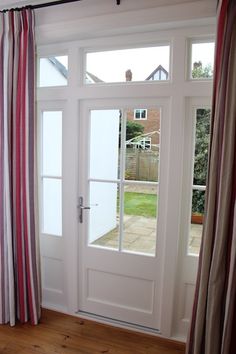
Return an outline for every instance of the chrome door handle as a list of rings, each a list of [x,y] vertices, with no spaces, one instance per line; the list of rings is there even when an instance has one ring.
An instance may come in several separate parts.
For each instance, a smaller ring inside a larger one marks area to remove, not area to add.
[[[79,210],[79,222],[82,223],[83,223],[83,210],[89,210],[92,208],[89,206],[84,206],[83,203],[83,197],[79,197],[79,199],[78,206],[77,206]],[[96,206],[99,204],[94,204],[94,206]]]
[[[82,223],[83,223],[83,210],[88,210],[91,208],[88,206],[84,206],[83,203],[83,197],[79,197],[78,210],[79,208],[79,222]]]
[[[88,206],[84,206],[80,205],[80,207],[79,205],[80,209],[84,210],[89,209],[90,209],[92,208]]]

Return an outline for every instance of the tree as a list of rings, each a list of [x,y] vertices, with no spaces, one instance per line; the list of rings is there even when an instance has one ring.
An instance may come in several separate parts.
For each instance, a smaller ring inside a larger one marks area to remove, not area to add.
[[[193,181],[193,185],[206,185],[207,174],[208,160],[208,152],[210,137],[210,109],[197,109],[196,125],[195,144],[194,174]],[[193,190],[192,209],[193,212],[202,214],[204,213],[205,195],[204,191]]]
[[[211,78],[213,76],[213,72],[211,64],[207,64],[207,65],[203,67],[202,62],[200,61],[196,62],[194,62],[192,72],[192,78]]]
[[[141,124],[127,120],[126,125],[126,141],[130,140],[143,134],[144,130],[144,126],[141,125]],[[119,147],[120,145],[121,128],[121,124],[120,123],[120,127],[119,132],[120,130],[119,137]]]
[[[126,127],[126,141],[134,138],[143,134],[144,130],[144,126],[141,125],[141,124],[127,120]]]

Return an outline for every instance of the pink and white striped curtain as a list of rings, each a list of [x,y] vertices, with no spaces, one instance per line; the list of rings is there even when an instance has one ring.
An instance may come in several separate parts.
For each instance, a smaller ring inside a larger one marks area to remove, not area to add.
[[[220,0],[218,7],[218,20],[215,62],[215,70],[212,115],[212,128],[207,191],[206,214],[203,232],[203,237],[199,261],[199,267],[190,333],[186,354],[236,354],[236,337],[235,333],[236,321],[236,0]]]
[[[35,211],[35,172],[36,166],[35,155],[35,129],[36,125],[34,113],[34,96],[35,58],[34,25],[34,16],[32,11],[28,9],[23,9],[19,11],[9,11],[5,13],[0,13],[0,324],[9,323],[13,326],[17,320],[23,323],[29,320],[33,324],[37,324],[40,313],[40,302],[36,228]]]

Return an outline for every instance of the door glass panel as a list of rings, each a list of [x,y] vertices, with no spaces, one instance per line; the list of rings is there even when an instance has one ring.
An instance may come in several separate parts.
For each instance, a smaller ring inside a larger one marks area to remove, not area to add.
[[[121,125],[120,122],[120,117],[121,115],[120,110],[92,110],[90,117],[90,178],[103,179],[109,179],[113,180],[118,178],[119,164],[119,141]]]
[[[90,182],[90,204],[91,208],[89,212],[89,231],[88,242],[93,245],[100,246],[107,248],[111,248],[118,249],[119,237],[119,189],[117,184],[113,183],[94,182]]]
[[[194,162],[193,177],[192,196],[191,211],[191,221],[189,242],[188,249],[188,253],[198,255],[200,248],[202,233],[202,227],[204,215],[205,198],[206,180],[207,176],[208,160],[208,156],[210,137],[210,110],[201,108],[196,110],[195,144]]]
[[[123,111],[118,109],[114,110],[91,110],[90,115],[90,125],[89,165],[88,178],[90,211],[83,211],[89,214],[88,224],[89,226],[88,245],[112,248],[121,251],[125,251],[155,255],[156,243],[156,227],[158,199],[157,195],[160,142],[160,109],[133,108]]]
[[[62,185],[62,181],[59,179],[47,178],[43,178],[43,228],[42,232],[46,234],[50,234],[58,236],[62,236],[62,190],[61,192]]]
[[[39,59],[39,87],[49,87],[62,86],[66,86],[68,81],[68,56],[51,56],[49,57],[44,57]]]
[[[130,180],[153,181],[158,182],[158,173],[160,149],[160,109],[130,109],[126,111],[126,139],[125,146],[126,144],[125,177],[126,180]],[[143,114],[136,114],[145,112],[145,119]]]
[[[130,184],[125,186],[124,199],[124,210],[123,227],[124,231],[123,244],[123,249],[127,251],[150,254],[154,255],[156,247],[157,219],[157,207],[158,203],[157,186],[153,186],[140,184]]]
[[[87,53],[86,58],[86,84],[92,84],[118,82],[143,81],[157,81],[169,80],[170,45],[164,45],[162,46],[139,48],[125,49],[99,52]]]
[[[62,168],[62,111],[44,111],[43,114],[42,141],[43,139],[42,146],[43,153],[42,160],[43,165],[42,168],[43,175],[52,176],[61,176]]]
[[[191,50],[192,54],[191,61],[191,78],[194,79],[211,79],[213,76],[214,54],[215,43],[213,42],[201,42],[197,43],[192,43],[191,46],[192,46]]]

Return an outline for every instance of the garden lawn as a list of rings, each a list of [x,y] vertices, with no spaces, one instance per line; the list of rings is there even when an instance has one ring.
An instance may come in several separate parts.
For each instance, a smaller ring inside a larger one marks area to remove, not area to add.
[[[134,215],[148,217],[156,217],[157,211],[157,195],[153,194],[149,194],[132,192],[125,192],[125,196],[124,209],[126,215]]]

